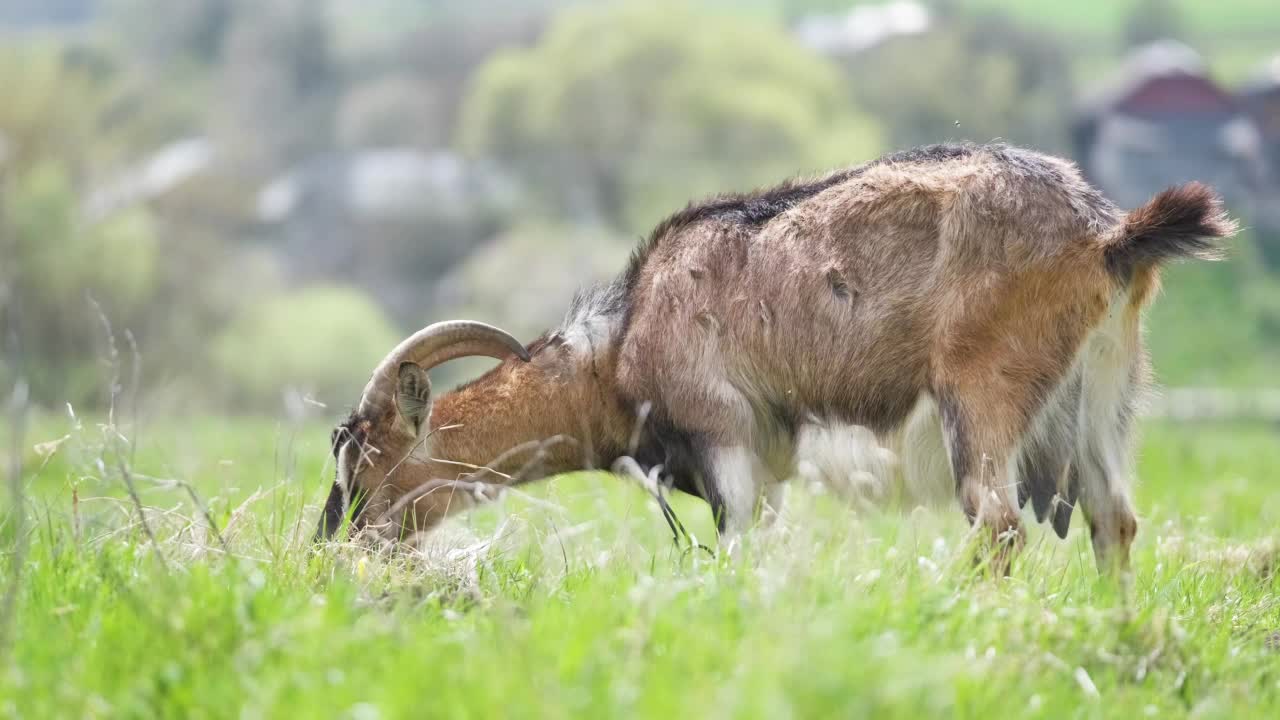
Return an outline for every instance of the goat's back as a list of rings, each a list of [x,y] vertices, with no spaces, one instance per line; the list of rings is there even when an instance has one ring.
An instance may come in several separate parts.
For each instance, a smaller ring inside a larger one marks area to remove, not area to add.
[[[1032,326],[1032,333],[1063,334],[1062,342],[1039,342],[1044,351],[1068,354],[1109,302],[1110,284],[1100,259],[1101,239],[1118,224],[1122,216],[1067,163],[1028,151],[1003,147],[938,146],[889,157],[806,184],[795,183],[754,195],[723,199],[684,210],[659,227],[629,273],[629,316],[619,360],[620,381],[627,394],[656,399],[656,408],[697,433],[756,424],[762,419],[793,426],[807,415],[829,416],[883,430],[901,423],[923,392],[944,378],[950,356],[1007,351],[1009,328]]]

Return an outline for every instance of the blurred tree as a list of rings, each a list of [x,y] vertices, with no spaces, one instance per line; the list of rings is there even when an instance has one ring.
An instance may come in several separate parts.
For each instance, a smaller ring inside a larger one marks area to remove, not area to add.
[[[232,160],[246,172],[263,177],[331,144],[334,108],[341,86],[341,70],[332,55],[326,12],[327,2],[307,0],[259,0],[238,3],[222,46],[218,102],[213,108],[213,126],[220,145],[232,153]]]
[[[217,62],[237,8],[238,0],[108,0],[104,9],[108,22],[126,46],[146,59],[150,63],[161,66],[177,62],[190,62],[208,65]]]
[[[613,278],[623,270],[634,243],[602,228],[575,228],[533,223],[515,227],[494,238],[453,269],[437,289],[437,303],[447,309],[444,315],[486,318],[525,339],[530,339],[562,320],[575,293],[595,283]]]
[[[470,0],[464,3],[435,0],[329,0],[336,45],[346,60],[356,65],[386,55],[389,49],[396,55],[417,50],[429,55],[447,55],[466,62],[472,53],[457,51],[462,46],[481,49],[480,59],[498,45],[511,43],[501,39],[495,44],[493,40],[509,34],[509,29],[550,15],[557,9],[583,0]],[[447,47],[440,50],[421,44],[428,38],[435,38]]]
[[[397,321],[413,326],[420,322],[431,301],[427,288],[477,245],[511,222],[513,206],[519,202],[519,191],[507,177],[446,150],[427,152],[401,146],[316,156],[271,183],[263,193],[261,230],[281,253],[291,280],[305,284],[340,276],[344,282],[361,287],[378,299]]]
[[[596,283],[612,279],[621,272],[634,245],[632,241],[602,227],[571,227],[533,222],[516,226],[500,234],[478,249],[452,270],[437,287],[435,298],[441,317],[467,317],[494,323],[527,342],[562,321],[576,293]],[[444,385],[477,376],[494,363],[474,358],[451,363],[432,374]]]
[[[494,158],[521,173],[553,209],[582,219],[595,217],[622,228],[641,230],[697,195],[774,183],[797,173],[831,168],[866,159],[880,148],[880,134],[874,122],[850,107],[834,68],[792,42],[781,29],[728,15],[706,15],[685,5],[626,3],[565,10],[535,48],[500,52],[478,73],[463,107],[460,142],[468,151]]]
[[[291,391],[308,395],[335,407],[354,402],[375,364],[400,339],[378,307],[361,292],[341,287],[313,287],[297,291],[282,293],[245,308],[212,343],[212,357],[219,376],[229,381],[224,398],[244,407],[278,410],[284,393]]]
[[[22,351],[0,360],[4,380],[20,371],[31,381],[36,400],[47,403],[99,404],[107,398],[107,372],[100,366],[105,339],[101,319],[88,299],[93,297],[119,334],[128,328],[136,337],[147,360],[148,379],[174,371],[200,373],[209,366],[202,357],[210,330],[225,320],[235,306],[252,298],[258,275],[245,272],[228,242],[235,229],[228,217],[244,217],[244,208],[215,182],[171,188],[166,196],[97,203],[98,197],[127,197],[137,190],[137,170],[120,174],[123,163],[135,165],[134,124],[117,116],[121,92],[116,83],[115,62],[85,63],[86,54],[39,46],[0,49],[0,86],[6,89],[6,103],[0,103],[0,142],[6,149],[0,162],[0,336]],[[225,274],[235,275],[234,292],[220,291]],[[162,116],[167,108],[157,101],[150,112]]]
[[[39,163],[6,179],[2,217],[6,226],[0,233],[7,237],[1,283],[7,286],[8,299],[15,311],[0,317],[1,331],[15,335],[26,363],[24,370],[37,399],[51,402],[103,400],[104,376],[94,362],[105,338],[101,322],[88,299],[98,302],[117,322],[136,327],[156,284],[157,239],[149,216],[143,209],[128,209],[90,226],[80,221],[78,194],[65,167],[53,161]]]
[[[47,47],[10,47],[0,51],[0,87],[5,87],[5,102],[0,105],[0,136],[4,149],[0,163],[0,299],[0,336],[22,351],[21,359],[10,356],[0,375],[12,375],[20,362],[38,400],[79,402],[98,395],[103,380],[93,361],[104,335],[86,297],[90,295],[119,318],[137,320],[155,283],[156,239],[149,214],[139,208],[114,213],[94,223],[86,223],[81,212],[81,194],[95,156],[106,154],[111,135],[103,132],[102,113],[111,91],[99,87],[80,69],[68,66],[65,54]]]
[[[116,93],[105,119],[131,136],[136,146],[150,149],[178,138],[204,134],[215,105],[215,88],[223,47],[238,9],[252,10],[255,6],[235,0],[104,0],[101,23],[106,32],[95,34],[96,47],[76,47],[77,64],[111,73],[111,83],[98,83],[111,88]]]
[[[1174,0],[1139,0],[1128,13],[1121,30],[1125,48],[1139,47],[1164,39],[1187,40],[1182,10]]]
[[[474,0],[464,4],[445,4],[437,7],[428,22],[412,27],[394,45],[393,60],[406,77],[412,77],[417,86],[413,92],[416,97],[430,99],[431,111],[416,117],[420,125],[418,136],[434,146],[447,146],[453,137],[467,84],[476,70],[500,49],[530,44],[543,28],[553,0],[533,0],[517,3],[501,0]]]
[[[933,31],[915,36],[898,38],[852,58],[846,67],[850,82],[863,106],[883,120],[893,146],[900,147],[962,139],[982,142],[999,139],[1064,153],[1068,148],[1067,127],[1072,91],[1065,53],[1054,38],[1020,26],[1000,14],[957,14]]]
[[[209,357],[210,337],[266,294],[277,292],[286,284],[278,253],[244,242],[249,199],[245,197],[246,186],[235,172],[218,166],[151,201],[149,207],[160,243],[161,257],[147,313],[134,328],[144,343],[149,389],[185,378],[205,379],[182,388],[189,401],[208,406],[222,403],[208,392],[218,368]]]
[[[0,132],[4,133],[6,148],[6,166],[13,171],[23,171],[41,160],[55,159],[69,163],[85,160],[78,155],[94,139],[104,92],[86,73],[68,68],[63,55],[55,48],[41,46],[25,47],[0,47],[0,87],[4,87],[4,102],[0,103]]]
[[[453,110],[421,77],[407,73],[395,73],[354,85],[341,99],[337,117],[337,138],[340,145],[352,149],[411,145],[422,148],[436,147],[446,143],[448,132],[448,116]]]

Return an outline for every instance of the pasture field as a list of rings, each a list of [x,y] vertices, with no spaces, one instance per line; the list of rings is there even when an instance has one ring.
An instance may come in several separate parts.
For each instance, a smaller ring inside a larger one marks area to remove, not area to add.
[[[1166,7],[1175,14],[1179,38],[1204,53],[1210,69],[1218,80],[1232,85],[1255,76],[1264,61],[1275,55],[1277,49],[1274,39],[1280,31],[1280,5],[1270,0],[1169,0],[1165,3],[1146,0],[1080,0],[1062,3],[1019,0],[973,0],[957,5],[969,11],[1000,11],[1043,31],[1061,34],[1093,50],[1095,55],[1117,50],[1123,27],[1133,19],[1137,10],[1144,7],[1154,23],[1160,23]],[[1101,66],[1086,59],[1078,64],[1076,78],[1087,83],[1105,75],[1114,66]]]
[[[1115,31],[1139,8],[1145,5],[1148,13],[1160,13],[1159,4],[1144,0],[1081,0],[1071,3],[1029,2],[1014,0],[973,0],[962,7],[1005,11],[1029,22],[1075,34],[1101,34]],[[1185,22],[1189,31],[1199,34],[1251,33],[1280,24],[1280,10],[1271,0],[1221,0],[1217,2],[1204,2],[1200,0],[1167,0],[1164,4]]]
[[[653,502],[638,488],[612,476],[584,473],[539,484],[440,528],[416,551],[394,556],[350,544],[311,549],[308,538],[331,476],[325,425],[200,417],[119,425],[49,416],[35,418],[21,439],[27,500],[20,518],[6,497],[0,561],[7,590],[16,588],[0,660],[0,717],[43,718],[753,717],[764,718],[891,717],[1278,717],[1280,705],[1280,427],[1145,425],[1138,504],[1143,518],[1128,587],[1098,579],[1078,514],[1066,543],[1036,525],[1010,580],[972,578],[959,511],[854,512],[803,485],[792,487],[782,523],[751,536],[742,554],[721,562],[676,549]],[[678,497],[674,506],[697,537],[712,540],[708,512],[698,502]],[[148,520],[144,529],[125,479],[133,483]]]

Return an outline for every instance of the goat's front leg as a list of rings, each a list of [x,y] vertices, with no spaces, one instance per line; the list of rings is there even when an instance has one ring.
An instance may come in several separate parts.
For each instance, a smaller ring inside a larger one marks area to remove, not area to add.
[[[771,483],[770,473],[758,456],[747,445],[715,445],[707,450],[704,465],[704,492],[716,521],[722,547],[731,549],[736,542],[755,522],[759,506],[765,487]]]
[[[1025,532],[1020,521],[1016,491],[1016,480],[1008,472],[1010,458],[1016,448],[1016,408],[979,404],[961,395],[943,395],[939,400],[943,428],[956,482],[958,498],[968,521],[982,530],[982,548],[977,560],[989,560],[989,570],[998,577],[1010,575],[1012,559],[1025,543]]]

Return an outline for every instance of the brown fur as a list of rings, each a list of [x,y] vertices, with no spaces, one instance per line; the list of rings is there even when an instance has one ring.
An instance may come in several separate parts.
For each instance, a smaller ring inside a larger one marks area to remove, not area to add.
[[[628,429],[621,421],[626,415],[616,406],[616,399],[590,369],[578,367],[559,344],[542,339],[531,347],[532,363],[510,358],[479,379],[437,399],[430,414],[429,437],[416,437],[405,425],[394,407],[373,418],[354,417],[345,424],[366,450],[359,476],[368,500],[356,528],[371,522],[381,524],[391,535],[430,527],[450,512],[474,505],[469,493],[444,492],[454,480],[502,485],[530,481],[552,474],[597,466],[621,454]],[[396,511],[395,517],[380,517],[411,493],[421,498]]]
[[[1166,193],[1127,217],[1087,185],[1068,162],[1007,147],[939,146],[893,156],[808,183],[794,182],[757,195],[731,196],[687,209],[657,227],[598,313],[611,319],[608,337],[598,346],[573,345],[559,332],[534,343],[530,364],[513,359],[468,386],[440,398],[431,414],[429,438],[414,437],[392,408],[368,422],[364,442],[381,447],[371,472],[354,474],[371,492],[370,517],[429,481],[437,489],[464,476],[511,482],[583,467],[605,466],[621,453],[649,451],[648,465],[665,463],[677,487],[696,492],[729,515],[729,527],[743,520],[735,483],[749,480],[722,476],[734,457],[754,458],[779,480],[788,472],[798,424],[831,418],[888,433],[901,425],[923,395],[936,399],[946,431],[960,502],[969,519],[989,529],[994,539],[1021,542],[1016,500],[1000,489],[1004,468],[1053,392],[1074,369],[1086,340],[1102,323],[1117,292],[1129,292],[1123,345],[1135,357],[1141,356],[1140,311],[1155,290],[1159,261],[1178,255],[1203,254],[1208,238],[1231,232],[1211,194],[1199,185]],[[426,528],[455,506],[435,493],[393,527]],[[1106,548],[1132,540],[1131,512],[1103,520]],[[569,439],[509,456],[491,473],[471,474],[513,447],[563,436]],[[628,447],[640,407],[653,409],[641,448]]]

